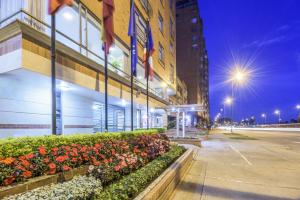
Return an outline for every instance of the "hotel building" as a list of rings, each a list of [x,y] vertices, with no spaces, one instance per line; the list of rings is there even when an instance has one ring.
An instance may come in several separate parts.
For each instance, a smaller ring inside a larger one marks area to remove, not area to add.
[[[177,49],[181,49],[182,51],[177,51],[177,74],[180,79],[185,82],[187,89],[187,104],[197,104],[202,106],[205,112],[190,113],[191,119],[191,123],[195,125],[200,124],[204,126],[209,124],[209,88],[208,59],[204,36],[203,35],[203,23],[199,13],[199,6],[197,0],[176,0],[176,19]]]
[[[51,59],[50,48],[51,16],[47,14],[48,0],[0,0],[0,137],[51,134]],[[57,131],[59,134],[104,132],[104,55],[102,48],[101,34],[102,30],[102,3],[97,0],[77,0],[72,7],[64,7],[56,14],[56,68],[57,88],[56,93],[57,111]],[[167,114],[163,108],[170,104],[170,97],[176,95],[176,34],[175,1],[150,0],[148,5],[148,0],[135,0],[138,37],[138,54],[139,60],[137,75],[134,79],[134,128],[145,128],[147,123],[146,106],[146,83],[142,62],[145,39],[146,20],[150,19],[155,48],[154,61],[155,76],[153,81],[149,82],[150,127],[165,127],[167,123]],[[130,9],[130,0],[115,0],[114,26],[115,32],[115,44],[110,51],[108,62],[109,73],[108,90],[109,113],[108,118],[109,131],[119,131],[130,130],[130,39],[127,34]],[[147,8],[150,12],[148,17]]]

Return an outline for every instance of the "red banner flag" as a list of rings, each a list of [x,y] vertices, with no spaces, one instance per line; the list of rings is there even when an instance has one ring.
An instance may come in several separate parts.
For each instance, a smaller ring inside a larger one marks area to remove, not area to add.
[[[113,16],[114,8],[115,8],[114,4],[114,0],[103,0],[103,30],[102,39],[104,43],[104,50],[107,55],[109,53],[109,49],[114,42],[114,31]]]
[[[56,13],[62,6],[67,5],[72,6],[73,4],[73,0],[49,0],[48,9],[48,13],[51,14],[51,15]]]

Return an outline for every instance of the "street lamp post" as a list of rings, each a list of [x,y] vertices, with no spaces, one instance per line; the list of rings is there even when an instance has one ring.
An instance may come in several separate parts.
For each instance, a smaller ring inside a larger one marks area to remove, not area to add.
[[[232,120],[233,115],[232,114],[232,110],[233,98],[231,97],[227,97],[224,102],[224,104],[226,104],[230,106],[231,108],[231,134],[232,132],[233,127],[232,129],[233,122],[233,118]]]
[[[278,115],[278,124],[280,124],[281,118],[281,114],[280,109],[279,111],[278,109],[273,112],[275,113],[273,114]]]
[[[249,80],[250,72],[250,71],[245,68],[239,67],[241,66],[236,66],[231,72],[230,80],[231,84],[231,97],[233,100],[234,96],[234,85],[238,86],[243,85]],[[231,126],[231,134],[233,131],[233,106],[231,103],[231,121],[232,119]]]
[[[297,122],[300,118],[300,104],[297,104],[296,106],[296,110],[297,109],[299,113],[298,112],[298,117]]]
[[[264,123],[266,126],[267,122],[267,116],[264,112],[261,116],[263,119],[264,117]]]

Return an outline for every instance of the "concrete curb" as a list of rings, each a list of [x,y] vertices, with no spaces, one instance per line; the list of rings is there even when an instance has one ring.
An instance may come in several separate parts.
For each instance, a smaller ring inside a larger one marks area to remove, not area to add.
[[[156,179],[141,193],[134,199],[137,200],[164,200],[169,198],[172,194],[177,185],[184,176],[186,172],[190,166],[193,160],[194,148],[192,147],[188,147],[187,151],[179,158],[168,168]]]

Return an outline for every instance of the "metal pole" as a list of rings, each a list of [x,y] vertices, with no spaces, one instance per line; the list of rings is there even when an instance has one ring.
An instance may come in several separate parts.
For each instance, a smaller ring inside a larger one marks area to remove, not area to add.
[[[184,139],[185,135],[185,112],[183,112],[182,115],[182,136]]]
[[[105,132],[108,132],[108,85],[107,87],[108,83],[108,71],[107,67],[108,69],[107,64],[107,54],[108,53],[104,52],[105,56]],[[106,49],[106,44],[104,44],[105,46]]]
[[[132,132],[134,128],[133,127],[133,68],[132,63],[133,65],[132,61],[133,59],[132,48],[131,51],[131,130]],[[130,3],[130,8],[133,2],[133,0],[131,0]]]
[[[267,124],[267,115],[265,115],[265,124]]]
[[[234,99],[233,94],[233,83],[232,81],[231,88],[231,96],[232,100],[231,105],[231,133],[233,133],[233,103]]]
[[[52,14],[51,17],[51,90],[52,108],[52,134],[56,135],[57,134],[56,119],[56,68],[55,64],[56,58],[56,36],[56,29],[55,14]]]
[[[147,83],[146,86],[147,87],[146,89],[147,91],[146,90],[147,106],[147,129],[149,129],[149,66],[150,68],[149,63],[149,53],[148,40],[149,34],[148,36],[149,28],[149,18],[147,22],[146,33],[146,65],[147,69],[145,69],[147,73],[146,74]],[[148,10],[148,18],[149,16],[149,8]]]
[[[177,110],[176,121],[176,136],[179,137],[179,130],[180,116],[179,109]]]

